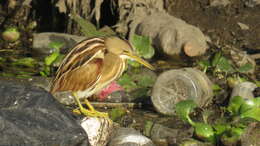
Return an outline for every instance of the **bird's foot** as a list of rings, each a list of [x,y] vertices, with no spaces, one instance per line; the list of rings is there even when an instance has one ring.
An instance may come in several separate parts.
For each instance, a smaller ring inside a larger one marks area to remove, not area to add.
[[[73,112],[77,114],[82,114],[86,116],[96,117],[109,118],[108,113],[102,112],[100,112],[94,109],[94,107],[90,104],[88,100],[86,98],[85,103],[89,109],[89,110],[85,108],[82,106],[79,107],[79,109],[74,109]]]
[[[109,118],[108,113],[96,111],[97,110],[90,110],[83,108],[79,108],[81,109],[74,109],[73,112],[77,114],[82,114],[86,116],[94,117]]]

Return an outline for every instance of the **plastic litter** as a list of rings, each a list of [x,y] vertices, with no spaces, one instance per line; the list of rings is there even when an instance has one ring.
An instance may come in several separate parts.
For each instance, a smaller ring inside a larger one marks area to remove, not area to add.
[[[202,107],[208,104],[211,100],[213,96],[212,85],[211,81],[208,78],[204,73],[196,69],[190,68],[184,68],[182,69],[175,69],[164,72],[158,77],[156,82],[154,86],[153,87],[152,96],[152,100],[153,104],[157,111],[163,114],[170,115],[174,115],[175,113],[175,104],[182,100],[191,99],[192,99],[200,106],[198,107]]]

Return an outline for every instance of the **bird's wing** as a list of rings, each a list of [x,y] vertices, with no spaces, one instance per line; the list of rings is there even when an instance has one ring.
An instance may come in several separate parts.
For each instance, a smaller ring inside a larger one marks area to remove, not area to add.
[[[65,58],[59,68],[57,72],[57,74],[54,80],[53,81],[50,92],[53,93],[59,91],[82,91],[91,87],[96,84],[97,80],[99,79],[103,64],[103,58],[105,50],[104,45],[104,43],[102,39],[94,38],[96,39],[86,40],[84,41],[75,46],[71,51]]]

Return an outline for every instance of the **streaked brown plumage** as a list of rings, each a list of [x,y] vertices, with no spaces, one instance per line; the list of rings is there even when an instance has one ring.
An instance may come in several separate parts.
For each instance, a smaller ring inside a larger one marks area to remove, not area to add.
[[[78,98],[88,97],[92,95],[106,86],[113,81],[119,78],[122,74],[126,66],[126,59],[130,58],[135,60],[143,64],[152,70],[153,68],[150,64],[136,56],[134,56],[131,44],[127,41],[121,39],[117,37],[107,37],[105,38],[94,38],[85,40],[79,43],[70,51],[61,64],[53,81],[50,92],[53,93],[63,91],[71,91],[74,95],[76,100],[80,107],[80,112],[84,113],[81,109],[81,105]],[[93,106],[88,108],[93,109]],[[87,102],[88,106],[91,105]],[[92,115],[88,114],[89,110],[86,115]]]

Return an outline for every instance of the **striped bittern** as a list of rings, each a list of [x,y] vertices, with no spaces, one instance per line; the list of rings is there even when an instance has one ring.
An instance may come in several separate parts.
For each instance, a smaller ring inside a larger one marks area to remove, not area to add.
[[[94,38],[85,40],[77,44],[67,55],[64,59],[60,66],[52,83],[50,92],[52,93],[64,91],[70,91],[79,107],[79,111],[86,116],[90,116],[107,117],[107,113],[98,112],[91,105],[86,98],[92,95],[100,90],[105,87],[113,81],[119,78],[122,74],[127,64],[126,60],[131,59],[136,61],[153,70],[153,66],[144,60],[135,55],[134,56],[133,48],[129,42],[121,39],[117,37],[108,37],[104,38]],[[83,97],[86,99],[85,102],[89,109],[85,109],[82,105],[80,101]]]

